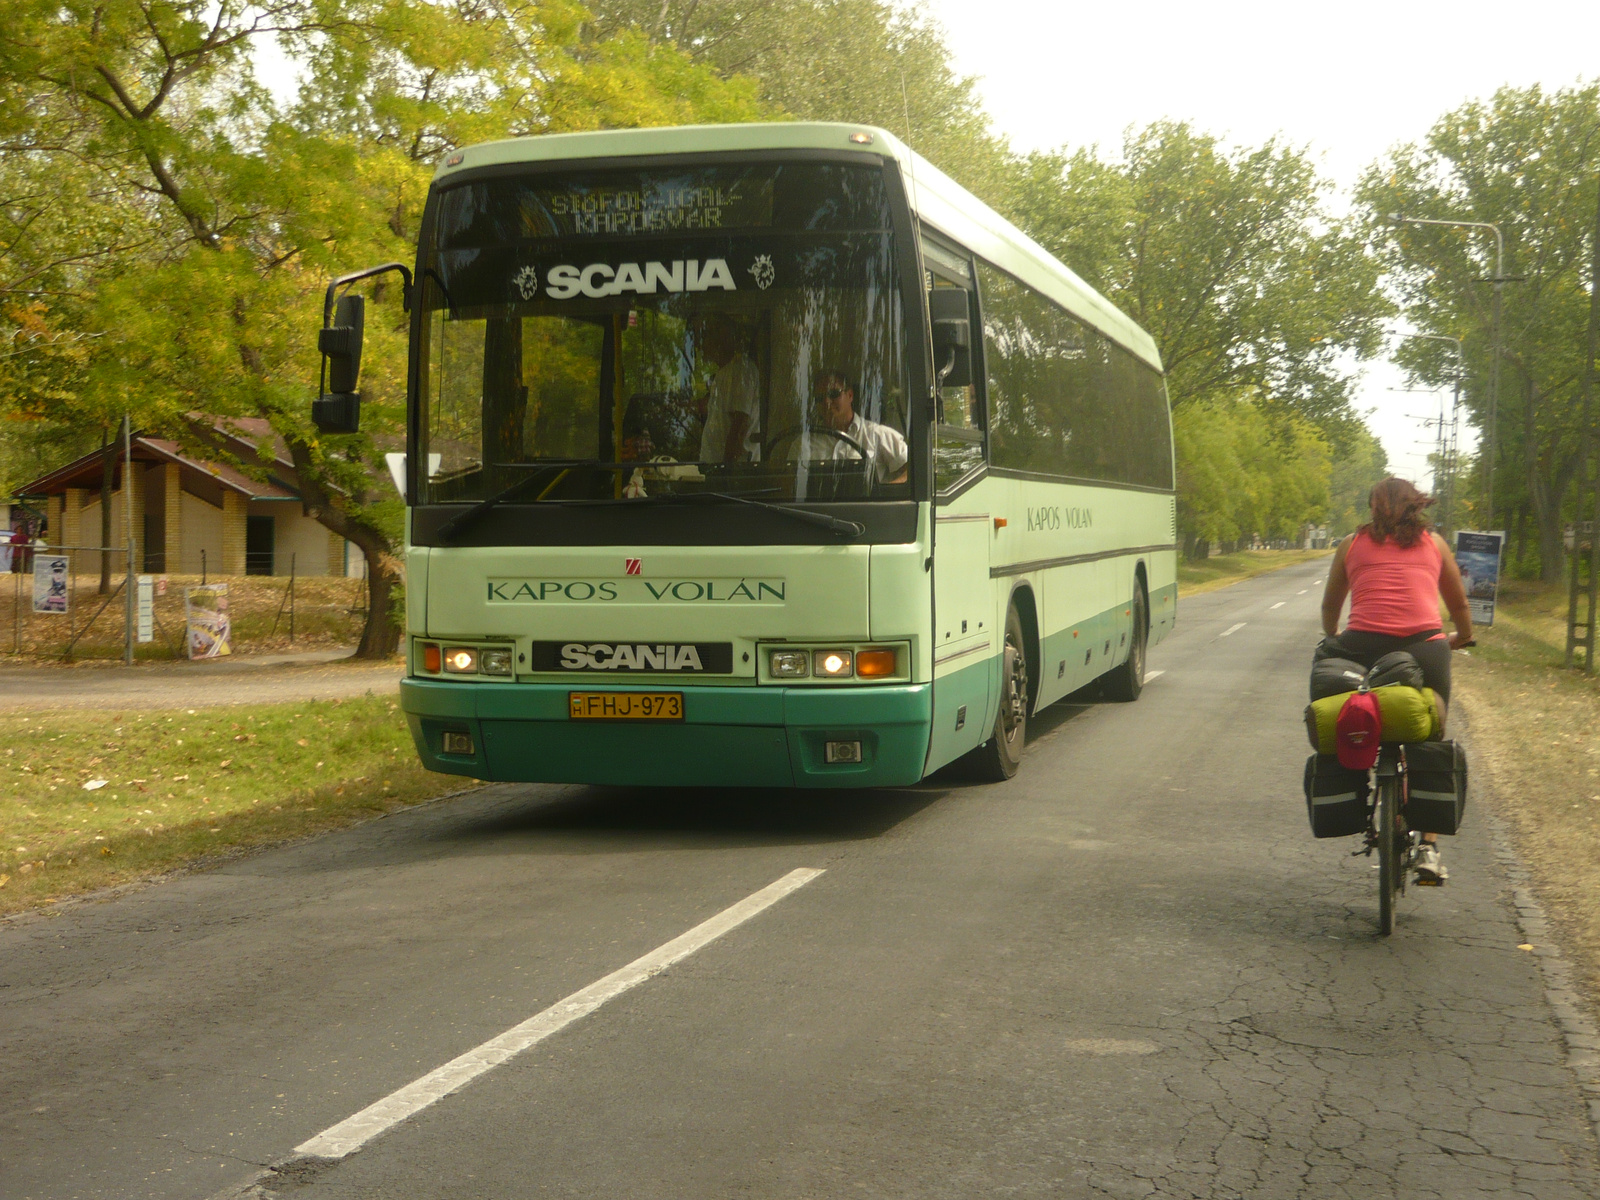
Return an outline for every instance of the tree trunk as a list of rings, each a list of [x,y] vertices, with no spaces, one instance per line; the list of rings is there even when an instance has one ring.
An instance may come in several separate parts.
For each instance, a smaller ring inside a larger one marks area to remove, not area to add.
[[[310,448],[299,439],[288,439],[287,443],[296,471],[305,513],[325,527],[360,548],[366,558],[368,605],[366,621],[355,658],[384,660],[393,656],[399,647],[402,621],[390,611],[396,585],[403,581],[403,567],[387,535],[356,517],[343,505],[345,498],[331,493],[323,484],[314,466]]]
[[[101,567],[98,594],[105,595],[111,591],[111,557],[108,548],[111,544],[112,528],[112,505],[113,487],[116,459],[116,445],[107,437],[103,437],[103,467],[100,494],[100,563]]]
[[[380,538],[370,538],[374,546],[370,551],[359,538],[351,538],[354,544],[361,546],[367,559],[367,618],[354,658],[384,660],[393,656],[399,648],[404,613],[391,613],[396,585],[403,581],[403,571],[399,561],[385,546],[379,547]]]

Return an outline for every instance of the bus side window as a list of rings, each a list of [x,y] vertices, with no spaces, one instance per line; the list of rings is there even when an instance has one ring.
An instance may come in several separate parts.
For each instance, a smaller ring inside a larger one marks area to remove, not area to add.
[[[984,416],[975,375],[971,382],[958,386],[944,386],[938,391],[934,445],[934,467],[936,491],[946,493],[981,468],[984,462]],[[974,343],[981,335],[970,284],[954,281],[937,270],[929,270],[930,290],[958,288],[966,292],[969,317]]]

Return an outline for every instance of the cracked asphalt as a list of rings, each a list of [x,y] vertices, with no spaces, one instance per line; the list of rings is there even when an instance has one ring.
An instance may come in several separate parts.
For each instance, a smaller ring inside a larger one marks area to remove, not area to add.
[[[1448,888],[1407,893],[1393,938],[1376,937],[1374,872],[1346,841],[1314,842],[1303,817],[1301,711],[1322,566],[1316,562],[1185,601],[1178,632],[1150,656],[1155,677],[1137,705],[1058,706],[1036,717],[1022,774],[998,787],[944,780],[878,793],[669,792],[504,785],[139,891],[0,926],[0,1193],[6,1200],[263,1195],[334,1198],[979,1196],[1453,1200],[1586,1200],[1600,1194],[1596,1136],[1534,953],[1521,950],[1509,872],[1488,835],[1492,797],[1475,794],[1464,834],[1447,842]],[[334,1164],[310,1162],[258,1179],[302,1141],[803,865],[827,873],[720,940]]]

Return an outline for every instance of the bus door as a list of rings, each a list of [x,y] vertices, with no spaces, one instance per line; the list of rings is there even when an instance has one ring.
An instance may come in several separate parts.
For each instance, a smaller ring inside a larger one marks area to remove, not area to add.
[[[934,598],[934,726],[930,748],[930,770],[980,745],[990,737],[997,684],[995,666],[1004,635],[995,620],[994,581],[990,578],[993,516],[988,510],[989,489],[983,485],[986,428],[978,379],[955,374],[947,378],[938,395],[934,429],[935,485],[933,578]],[[935,246],[926,246],[930,288],[930,310],[936,313],[958,312],[961,306],[951,294],[963,294],[975,345],[981,337],[969,263]],[[979,356],[974,347],[973,368]]]

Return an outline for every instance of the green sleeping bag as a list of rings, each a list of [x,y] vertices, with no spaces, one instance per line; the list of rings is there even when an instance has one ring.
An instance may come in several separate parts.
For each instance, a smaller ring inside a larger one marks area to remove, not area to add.
[[[1435,693],[1429,688],[1417,689],[1397,684],[1371,689],[1380,707],[1382,741],[1388,743],[1438,740],[1443,735]],[[1312,702],[1305,709],[1306,728],[1312,747],[1320,753],[1331,754],[1336,752],[1335,733],[1338,714],[1351,693],[1347,692]]]

